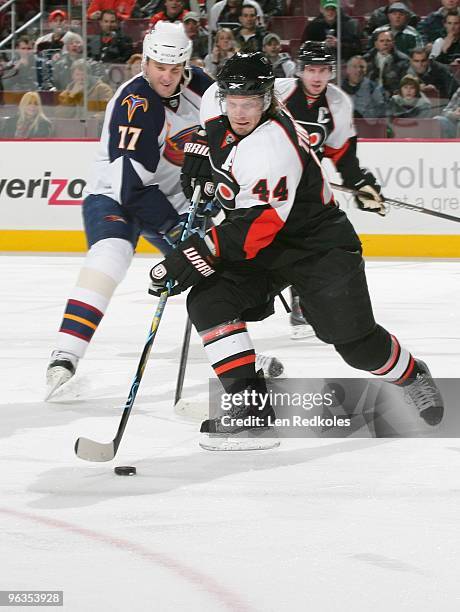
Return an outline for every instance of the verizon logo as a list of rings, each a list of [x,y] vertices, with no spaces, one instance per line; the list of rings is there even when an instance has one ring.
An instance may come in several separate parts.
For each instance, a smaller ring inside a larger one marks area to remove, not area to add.
[[[12,199],[17,199],[21,198],[30,199],[47,199],[49,205],[80,205],[82,202],[82,195],[86,182],[82,179],[73,179],[51,178],[51,171],[45,171],[43,177],[36,179],[26,179],[14,178],[8,179],[4,178],[0,178],[0,197],[5,196]]]

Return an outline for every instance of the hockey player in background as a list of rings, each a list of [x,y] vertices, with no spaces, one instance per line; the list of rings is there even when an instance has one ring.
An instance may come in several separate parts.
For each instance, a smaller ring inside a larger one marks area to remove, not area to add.
[[[125,275],[131,263],[138,240],[141,233],[165,254],[180,234],[182,213],[186,213],[188,204],[180,185],[180,170],[183,160],[183,145],[190,135],[199,125],[199,112],[201,97],[212,81],[201,69],[189,66],[192,44],[187,37],[182,25],[162,22],[143,41],[142,72],[121,86],[108,104],[100,143],[91,178],[87,184],[83,206],[83,219],[89,250],[75,286],[66,305],[56,344],[47,371],[47,397],[74,375],[78,362],[83,356],[107,308],[114,291]]]
[[[335,55],[324,43],[307,41],[301,46],[298,56],[298,78],[276,79],[275,86],[275,93],[296,121],[302,125],[309,133],[311,146],[320,160],[326,158],[331,160],[342,177],[344,186],[368,193],[368,198],[355,198],[356,204],[363,210],[385,215],[385,209],[380,186],[375,177],[369,170],[361,168],[357,155],[357,135],[353,122],[353,108],[350,98],[338,87],[330,83],[335,71]],[[302,312],[299,298],[293,290],[291,312],[292,338],[299,339],[309,334],[309,329]]]
[[[274,77],[270,65],[261,53],[234,55],[220,71],[216,83],[207,90],[202,100],[201,123],[205,129],[195,133],[191,144],[186,144],[182,183],[187,195],[198,182],[204,190],[207,182],[214,181],[218,199],[227,211],[226,219],[202,238],[196,235],[190,237],[151,270],[152,283],[158,293],[163,290],[167,279],[175,280],[174,293],[193,287],[188,296],[188,313],[201,337],[209,359],[226,392],[231,394],[254,390],[259,392],[244,394],[252,400],[245,406],[234,405],[227,414],[236,417],[257,416],[262,419],[274,415],[268,403],[263,407],[257,399],[266,389],[262,373],[256,373],[254,349],[246,327],[246,320],[262,319],[270,314],[272,296],[291,284],[297,291],[316,335],[323,341],[334,346],[339,355],[351,366],[389,380],[404,388],[407,401],[416,407],[421,417],[431,425],[439,424],[443,415],[443,402],[426,364],[412,356],[393,335],[375,322],[367,286],[360,241],[345,213],[339,209],[315,153],[309,148],[308,137],[277,104],[274,94]],[[218,418],[204,421],[200,431],[225,435],[247,429],[246,425],[224,423]]]
[[[47,371],[47,399],[73,376],[107,308],[114,291],[128,271],[140,234],[165,253],[169,252],[181,233],[182,223],[189,204],[181,189],[180,178],[184,144],[199,126],[199,110],[203,93],[213,81],[201,69],[189,66],[192,45],[180,23],[159,22],[153,31],[147,34],[143,43],[142,73],[132,78],[120,87],[108,105],[93,174],[86,188],[83,210],[84,224],[89,250],[76,284],[67,303],[55,347]],[[274,357],[258,354],[258,363],[268,374],[280,375],[283,365]]]

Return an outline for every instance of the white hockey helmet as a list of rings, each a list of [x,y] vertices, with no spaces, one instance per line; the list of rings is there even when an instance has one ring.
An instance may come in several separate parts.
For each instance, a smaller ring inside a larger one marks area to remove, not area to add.
[[[187,37],[182,23],[174,23],[161,21],[156,24],[155,29],[147,33],[143,42],[143,63],[148,59],[152,59],[160,63],[169,64],[177,64],[184,63],[187,65],[192,53],[192,41]]]

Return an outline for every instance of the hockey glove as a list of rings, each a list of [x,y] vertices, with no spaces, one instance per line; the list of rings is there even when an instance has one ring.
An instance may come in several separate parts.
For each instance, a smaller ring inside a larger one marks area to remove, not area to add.
[[[215,191],[209,155],[209,147],[205,130],[201,129],[194,133],[190,142],[187,142],[184,147],[184,161],[181,174],[181,181],[182,189],[187,199],[191,199],[196,185],[200,185],[201,189],[201,198],[205,203],[213,200]]]
[[[152,283],[149,289],[149,293],[158,296],[164,291],[168,281],[175,281],[175,284],[170,292],[170,295],[176,295],[215,273],[218,260],[208,247],[206,241],[210,241],[210,238],[201,239],[198,235],[194,234],[182,242],[161,262],[152,268],[150,272],[150,276]]]
[[[381,193],[381,188],[373,174],[366,170],[363,173],[362,178],[353,185],[354,189],[363,193],[363,195],[355,195],[355,200],[359,208],[365,211],[377,213],[382,216],[386,216],[387,209],[384,203],[384,199]]]

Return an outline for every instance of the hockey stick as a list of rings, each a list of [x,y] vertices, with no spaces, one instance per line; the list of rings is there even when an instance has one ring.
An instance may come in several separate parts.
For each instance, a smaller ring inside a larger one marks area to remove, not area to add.
[[[175,405],[181,400],[186,368],[188,356],[190,341],[192,324],[190,319],[187,315],[186,325],[183,339],[178,375],[176,385],[174,404]]]
[[[81,437],[76,440],[75,447],[75,452],[79,458],[89,461],[100,462],[110,461],[115,457],[130,415],[143,375],[151,350],[169,295],[170,287],[168,282],[167,288],[161,294],[159,302],[152,321],[148,336],[141,355],[135,376],[132,383],[115,438],[110,442],[106,443],[102,443]],[[193,224],[200,197],[200,187],[196,186],[191,201],[187,220],[184,226],[181,236],[181,241],[187,237]]]
[[[384,202],[394,206],[408,209],[451,221],[460,222],[460,217],[458,217],[444,213],[424,208],[423,207],[397,200],[385,197]],[[350,193],[355,196],[362,196],[369,199],[369,193],[356,190],[334,183],[330,183],[330,186],[334,189],[348,193]]]

